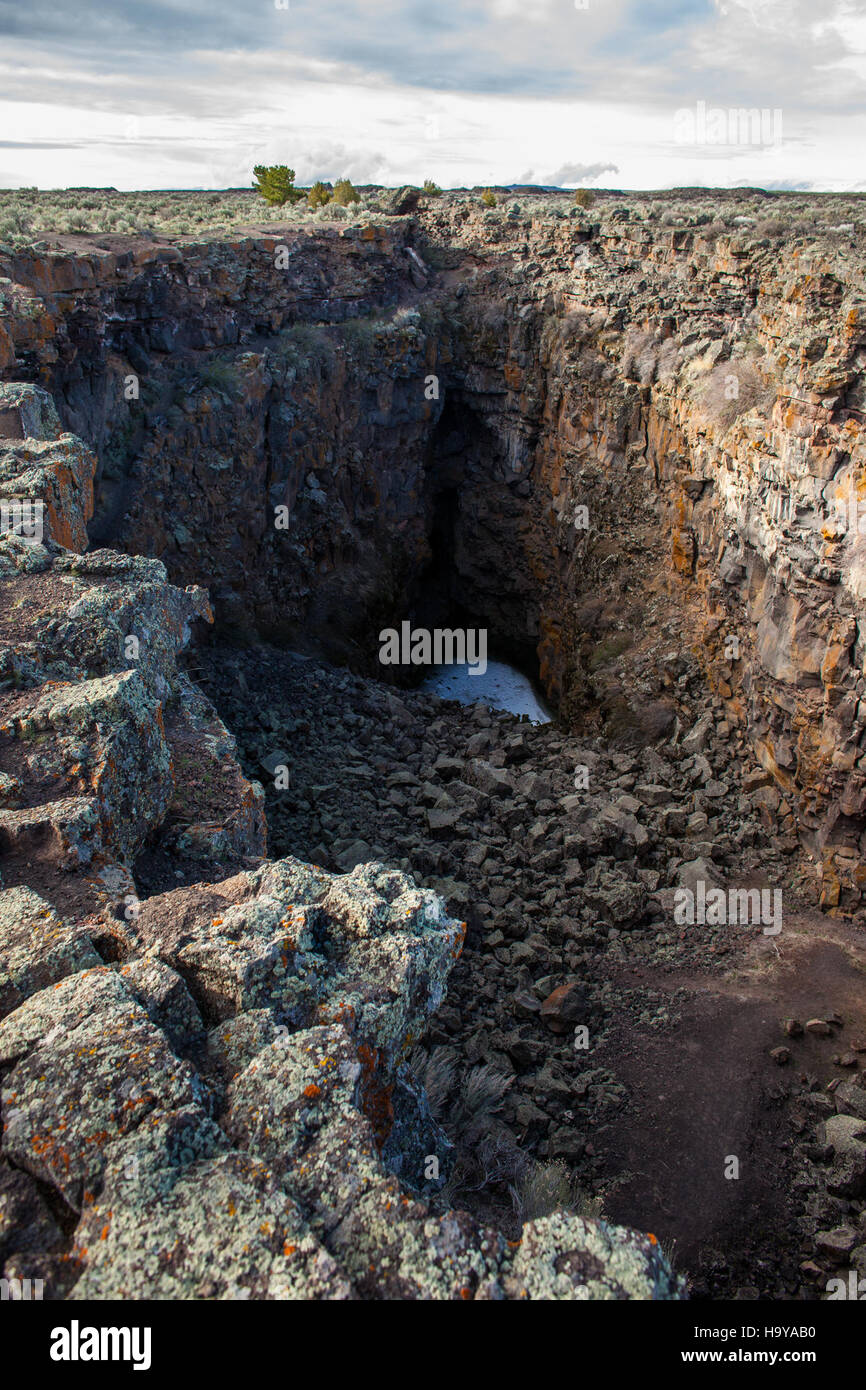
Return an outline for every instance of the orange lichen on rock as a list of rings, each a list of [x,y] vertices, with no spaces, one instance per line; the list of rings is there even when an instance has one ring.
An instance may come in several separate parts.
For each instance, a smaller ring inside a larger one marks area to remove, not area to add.
[[[380,1079],[378,1070],[380,1057],[378,1050],[372,1048],[367,1044],[361,1044],[358,1049],[358,1055],[362,1068],[362,1073],[359,1088],[360,1107],[371,1123],[377,1150],[381,1150],[391,1131],[394,1120],[393,1101],[393,1085],[384,1083]]]

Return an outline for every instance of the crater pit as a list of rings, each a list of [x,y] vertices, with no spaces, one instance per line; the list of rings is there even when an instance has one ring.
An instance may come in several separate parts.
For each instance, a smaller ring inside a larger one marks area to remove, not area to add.
[[[849,1229],[852,1261],[866,1251],[866,1167],[845,1179],[828,1120],[864,1115],[866,812],[866,694],[859,534],[838,502],[859,494],[864,457],[866,315],[861,255],[847,240],[803,236],[781,255],[780,232],[711,235],[682,198],[677,228],[656,224],[628,197],[564,217],[540,198],[489,215],[450,195],[410,215],[309,230],[254,227],[241,239],[127,247],[78,241],[0,258],[11,356],[1,363],[0,445],[18,460],[6,493],[37,477],[37,438],[91,452],[93,497],[72,453],[50,509],[53,539],[109,575],[108,553],[161,561],[173,586],[208,590],[175,625],[191,635],[165,708],[166,774],[125,813],[138,832],[117,831],[113,927],[94,941],[104,963],[134,958],[116,908],[259,870],[266,852],[342,876],[372,862],[439,897],[466,937],[443,1000],[389,1064],[447,1138],[447,1173],[434,1191],[411,1172],[400,1107],[389,1091],[383,1153],[390,1171],[440,1213],[456,1207],[515,1241],[525,1221],[559,1208],[652,1233],[697,1298],[818,1298],[837,1265],[826,1231]],[[383,632],[484,633],[487,682],[463,668],[381,662]],[[3,830],[4,887],[33,884],[66,911],[75,900],[50,844],[16,826]],[[780,932],[766,920],[683,920],[683,893],[781,893]],[[6,711],[5,777],[27,782],[27,713]],[[62,596],[42,582],[29,620],[54,620]],[[58,421],[34,422],[30,385],[49,393]],[[145,706],[123,716],[144,744]]]

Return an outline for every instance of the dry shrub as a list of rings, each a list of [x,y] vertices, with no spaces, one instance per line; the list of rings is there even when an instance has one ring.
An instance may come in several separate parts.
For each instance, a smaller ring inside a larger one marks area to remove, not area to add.
[[[661,338],[657,331],[630,324],[625,333],[620,364],[620,373],[625,379],[636,380],[643,386],[652,385],[654,381],[667,379],[676,373],[680,358],[680,348],[672,338]]]
[[[537,1163],[527,1167],[518,1180],[510,1189],[515,1211],[521,1223],[540,1219],[561,1211],[591,1219],[597,1219],[601,1217],[603,1199],[599,1197],[591,1198],[577,1188],[564,1161],[556,1160],[548,1163]]]
[[[725,235],[728,229],[725,223],[720,220],[714,220],[708,224],[702,226],[700,230],[700,234],[703,239],[709,243],[715,243],[721,236]]]
[[[439,1047],[432,1050],[428,1055],[423,1048],[414,1048],[409,1058],[409,1066],[425,1090],[431,1114],[437,1121],[441,1119],[448,1097],[454,1085],[456,1072],[456,1059],[451,1049]]]
[[[444,1120],[446,1128],[457,1137],[486,1124],[502,1107],[503,1100],[514,1079],[488,1063],[470,1068],[458,1075],[456,1057],[452,1048],[438,1046],[427,1053],[423,1047],[417,1047],[409,1054],[408,1065],[426,1092],[431,1111],[435,1118]],[[445,1113],[449,1097],[456,1091],[456,1095]]]
[[[755,227],[755,235],[762,238],[776,237],[784,235],[789,229],[789,224],[780,218],[769,218],[758,222]]]
[[[453,1121],[458,1133],[471,1133],[487,1127],[489,1121],[502,1107],[505,1094],[512,1084],[515,1077],[502,1073],[488,1063],[473,1068],[464,1076],[460,1094],[453,1112]]]
[[[733,359],[715,365],[697,388],[697,398],[701,406],[714,422],[724,430],[729,429],[739,417],[756,408],[768,414],[774,398],[774,391],[766,383],[756,362],[749,359]]]
[[[447,1047],[436,1047],[428,1054],[420,1047],[413,1050],[408,1059],[409,1067],[426,1092],[431,1113],[454,1145],[454,1158],[450,1175],[441,1195],[446,1204],[452,1204],[461,1192],[477,1192],[493,1184],[516,1182],[528,1160],[496,1116],[514,1079],[489,1064],[459,1070],[455,1051]]]
[[[626,330],[620,364],[620,372],[625,379],[637,380],[643,385],[650,385],[655,374],[656,358],[658,343],[655,333],[648,329],[640,328],[636,325],[630,325]]]
[[[243,226],[277,218],[280,222],[315,223],[317,214],[309,209],[306,201],[268,209],[255,190],[240,188],[220,190],[178,190],[157,194],[146,191],[124,192],[109,188],[92,190],[41,190],[34,189],[0,190],[0,241],[7,240],[17,247],[46,235],[80,231],[169,236],[186,233],[190,230],[222,233]],[[370,212],[371,196],[365,193],[360,202],[338,211],[339,199],[330,217],[338,221],[378,215]]]

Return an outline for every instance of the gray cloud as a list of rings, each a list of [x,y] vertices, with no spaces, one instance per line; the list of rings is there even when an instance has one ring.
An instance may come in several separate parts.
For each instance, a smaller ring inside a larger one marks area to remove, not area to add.
[[[188,61],[191,52],[198,49],[267,47],[269,34],[279,30],[282,16],[271,3],[259,3],[253,12],[226,0],[120,0],[108,7],[103,0],[76,0],[74,7],[57,6],[50,0],[30,0],[23,6],[19,0],[0,0],[0,36],[44,44],[49,37],[57,52],[83,56],[94,70],[108,70],[117,62],[135,66],[138,59],[147,54],[158,54],[169,67],[175,57]]]
[[[361,82],[388,82],[435,91],[539,97],[578,97],[661,106],[691,98],[732,105],[785,105],[818,109],[864,110],[866,95],[857,74],[838,65],[854,51],[838,25],[857,13],[858,0],[823,0],[818,24],[813,0],[657,0],[607,0],[580,12],[567,0],[440,0],[434,8],[425,0],[290,0],[290,10],[276,10],[272,0],[253,0],[251,8],[229,0],[122,0],[109,8],[102,0],[79,0],[69,9],[44,0],[0,0],[0,30],[19,56],[28,49],[53,56],[53,67],[75,64],[80,73],[133,75],[139,79],[204,75],[229,53],[260,54],[262,70],[280,72],[288,82],[310,61],[331,64]],[[246,99],[242,88],[232,87],[231,101]]]
[[[813,181],[805,179],[801,180],[787,179],[771,179],[762,181],[760,186],[767,191],[794,192],[812,191],[819,186]]]
[[[0,148],[11,149],[27,149],[38,150],[61,149],[77,149],[83,147],[84,141],[58,142],[42,140],[30,141],[18,141],[0,140]]]

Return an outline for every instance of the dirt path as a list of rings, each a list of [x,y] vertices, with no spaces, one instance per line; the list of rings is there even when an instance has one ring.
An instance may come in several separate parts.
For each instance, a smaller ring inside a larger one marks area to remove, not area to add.
[[[619,1223],[643,1223],[666,1244],[675,1240],[678,1265],[696,1278],[696,1288],[725,1284],[729,1298],[736,1287],[765,1289],[776,1280],[776,1296],[790,1295],[801,1255],[795,1221],[801,1202],[791,1183],[793,1171],[791,1118],[786,1096],[813,1077],[824,1088],[831,1078],[847,1074],[832,1059],[866,1037],[866,935],[849,924],[808,911],[787,918],[780,938],[748,937],[740,964],[723,977],[633,970],[617,983],[661,995],[685,992],[672,1006],[677,1025],[660,1032],[623,1018],[611,1032],[597,1060],[615,1071],[629,1091],[629,1102],[594,1140],[612,1178],[627,1173],[605,1202],[605,1214]],[[785,1038],[780,1022],[787,1017],[805,1020],[836,1014],[844,1021],[829,1037]],[[791,1061],[781,1068],[768,1054],[781,1044],[790,1047]],[[726,1177],[733,1157],[739,1161],[739,1178]]]

